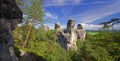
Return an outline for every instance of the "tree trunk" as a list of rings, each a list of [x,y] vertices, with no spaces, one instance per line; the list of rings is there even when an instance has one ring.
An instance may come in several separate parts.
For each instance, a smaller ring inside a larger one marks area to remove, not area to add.
[[[35,21],[34,17],[31,22],[31,25],[29,27],[25,40],[23,46],[25,48],[29,38],[32,27]]]

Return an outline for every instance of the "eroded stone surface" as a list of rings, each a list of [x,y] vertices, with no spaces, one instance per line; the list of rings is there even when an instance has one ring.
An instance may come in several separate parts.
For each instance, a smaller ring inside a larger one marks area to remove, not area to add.
[[[63,46],[68,52],[70,49],[77,50],[77,44],[76,46],[77,37],[76,32],[74,28],[74,20],[72,20],[70,19],[67,24],[67,28],[65,29],[60,30],[58,33],[58,38],[57,42],[61,44],[61,46]]]
[[[60,23],[58,22],[56,23],[55,24],[55,30],[60,30]]]
[[[43,31],[45,32],[49,30],[50,30],[49,27],[50,26],[43,26]]]
[[[12,30],[14,30],[18,23],[23,22],[21,21],[23,13],[22,12],[16,4],[15,0],[0,0],[0,61],[18,61],[18,60],[15,55],[14,50],[13,39],[12,34]]]
[[[69,19],[67,25],[67,30],[70,32],[73,28],[74,30],[74,24],[75,26],[74,21],[73,19]]]
[[[13,19],[19,19],[17,18],[21,19],[17,22],[21,22],[22,16],[23,14],[19,7],[17,5],[15,1],[16,0],[0,0],[0,18],[3,18],[8,20]]]
[[[78,39],[83,40],[85,40],[85,37],[86,33],[82,25],[80,24],[77,25],[77,29],[74,28],[74,24],[75,26],[74,21],[75,20],[71,19],[69,21],[68,19],[67,28],[65,29],[60,29],[60,25],[56,23],[55,26],[55,30],[57,30],[58,34],[57,35],[58,37],[57,42],[60,43],[62,47],[64,47],[68,52],[71,48],[73,50],[77,50],[77,46],[76,43]],[[59,29],[59,30],[58,31],[58,29]]]
[[[84,40],[85,40],[86,33],[82,25],[80,23],[79,25],[78,23],[76,32],[77,34],[77,39]]]

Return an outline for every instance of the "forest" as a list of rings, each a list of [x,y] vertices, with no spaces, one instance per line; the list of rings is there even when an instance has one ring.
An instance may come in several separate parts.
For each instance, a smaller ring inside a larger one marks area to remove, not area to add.
[[[35,61],[119,61],[120,59],[120,47],[119,49],[120,44],[119,40],[120,36],[120,32],[118,31],[99,31],[95,32],[97,34],[93,34],[94,32],[87,32],[86,39],[85,41],[81,41],[79,40],[77,41],[78,51],[72,51],[74,50],[67,51],[63,48],[59,45],[61,44],[56,43],[56,32],[54,30],[50,30],[45,32],[44,33],[42,29],[38,29],[32,28],[32,30],[25,46],[24,48],[23,45],[25,43],[24,39],[25,40],[26,33],[24,32],[27,32],[27,29],[23,27],[16,27],[18,28],[14,31],[13,36],[14,34],[15,44],[15,45],[17,49],[21,49],[34,54],[38,56],[36,57],[37,56],[33,57],[38,60]],[[19,58],[20,54],[19,56],[19,51],[17,51],[17,55]],[[16,38],[19,37],[21,38]]]
[[[57,32],[54,30],[52,30],[44,31],[44,27],[43,23],[48,21],[45,19],[43,19],[44,15],[43,7],[42,5],[42,1],[40,0],[35,0],[37,1],[32,0],[32,4],[34,5],[27,5],[27,1],[25,2],[19,2],[18,0],[18,3],[23,11],[25,15],[24,18],[23,22],[25,22],[22,25],[17,27],[16,30],[13,31],[13,34],[15,42],[15,46],[18,51],[16,51],[17,56],[20,57],[20,52],[19,50],[21,49],[27,52],[32,55],[33,55],[33,58],[37,61],[120,61],[120,31],[115,29],[109,30],[113,25],[118,23],[120,22],[118,18],[109,19],[111,20],[111,21],[100,23],[100,24],[104,25],[102,31],[100,28],[100,30],[95,32],[89,31],[86,32],[86,37],[85,41],[78,40],[77,42],[78,50],[76,51],[72,51],[74,50],[66,51],[62,46],[61,48],[60,44],[56,43],[57,35],[56,37]],[[40,25],[39,28],[35,28],[35,26],[38,26],[38,24]],[[112,25],[108,25],[109,23],[113,23]],[[39,6],[40,4],[40,8]],[[32,61],[34,61],[33,59]]]
[[[44,18],[45,14],[45,11],[42,9],[44,8],[42,5],[42,0],[16,0],[17,3],[20,8],[23,12],[23,16],[22,23],[20,23],[12,33],[14,40],[15,53],[17,57],[18,57],[20,61],[120,61],[120,29],[118,30],[113,27],[115,25],[120,23],[120,18],[116,18],[114,17],[109,20],[105,22],[100,23],[98,24],[103,25],[103,28],[98,30],[99,31],[87,31],[86,29],[86,37],[84,41],[80,40],[80,39],[76,41],[78,49],[79,50],[75,51],[73,50],[67,51],[58,43],[56,42],[57,38],[57,31],[50,29],[52,30],[47,30],[47,31],[44,29],[45,27],[44,23],[49,22],[49,18]]]

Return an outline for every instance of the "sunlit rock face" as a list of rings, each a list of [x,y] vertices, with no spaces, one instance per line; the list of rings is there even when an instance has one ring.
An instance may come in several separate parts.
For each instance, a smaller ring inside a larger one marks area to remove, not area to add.
[[[18,61],[18,60],[15,55],[14,51],[13,40],[12,34],[12,30],[14,30],[18,23],[23,22],[21,21],[23,13],[22,12],[16,4],[15,0],[0,0],[0,61]]]
[[[68,32],[69,31],[73,29],[74,29],[74,21],[75,20],[71,19],[69,21],[68,19],[67,28]]]
[[[43,26],[43,31],[45,32],[49,30],[49,26]]]
[[[77,44],[76,46],[77,37],[76,30],[75,32],[74,25],[74,20],[72,20],[70,19],[67,24],[67,28],[65,29],[61,29],[58,33],[58,38],[57,42],[61,44],[61,46],[63,46],[68,52],[71,48],[73,50],[77,50]]]
[[[80,23],[79,25],[78,23],[76,32],[77,34],[77,39],[84,40],[85,40],[86,33],[82,25]]]
[[[60,30],[60,23],[58,22],[56,23],[55,24],[55,30]]]

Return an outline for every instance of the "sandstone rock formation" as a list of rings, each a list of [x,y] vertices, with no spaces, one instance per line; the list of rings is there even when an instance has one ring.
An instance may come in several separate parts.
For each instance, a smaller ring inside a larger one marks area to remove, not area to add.
[[[45,32],[49,30],[49,26],[44,25],[43,28],[44,33]]]
[[[77,34],[77,39],[84,40],[85,40],[86,33],[82,25],[80,23],[79,25],[78,23],[76,32]]]
[[[68,52],[70,49],[77,50],[77,44],[76,46],[77,37],[76,32],[74,28],[74,20],[70,19],[67,24],[67,28],[59,31],[58,34],[58,38],[57,42],[61,44],[62,48],[63,46]]]
[[[82,25],[80,24],[77,25],[77,29],[74,28],[74,24],[75,26],[74,21],[75,20],[71,19],[69,21],[68,19],[67,28],[65,29],[60,29],[60,24],[59,23],[55,23],[55,31],[56,29],[58,33],[57,36],[58,37],[57,42],[61,44],[62,48],[63,46],[68,52],[70,49],[77,50],[77,44],[76,46],[77,39],[84,40],[85,40],[85,37],[86,33]]]
[[[16,0],[0,0],[0,61],[18,61],[18,60],[15,55],[14,50],[13,39],[12,35],[12,31],[14,30],[18,23],[23,22],[21,21],[23,13],[22,12],[17,5],[15,1]]]
[[[74,21],[75,20],[72,19],[68,20],[67,27],[68,32],[69,31],[74,29]]]
[[[56,23],[55,24],[55,30],[60,30],[60,23],[58,22]]]

